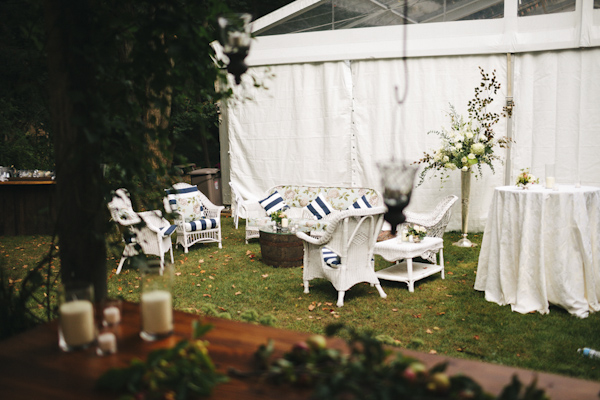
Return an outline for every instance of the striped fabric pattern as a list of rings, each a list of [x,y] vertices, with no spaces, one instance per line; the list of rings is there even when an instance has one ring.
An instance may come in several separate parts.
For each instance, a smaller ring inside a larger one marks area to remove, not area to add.
[[[318,220],[323,218],[332,212],[333,208],[321,193],[314,200],[309,203],[306,207],[316,218]]]
[[[362,196],[362,197],[357,200],[352,204],[351,208],[358,209],[363,209],[372,208],[371,204],[368,201],[365,195]]]
[[[158,229],[163,237],[165,237],[169,236],[176,230],[177,226],[178,225],[172,225]]]
[[[322,251],[323,261],[328,265],[331,267],[335,268],[339,266],[340,262],[340,257],[334,252],[328,248],[323,246]]]
[[[200,231],[216,228],[218,225],[218,221],[215,219],[199,219],[201,220],[192,221],[184,224],[185,230],[189,232]]]
[[[275,212],[280,210],[284,210],[288,208],[280,194],[276,189],[273,193],[264,199],[259,201],[260,204],[266,212],[269,215]]]

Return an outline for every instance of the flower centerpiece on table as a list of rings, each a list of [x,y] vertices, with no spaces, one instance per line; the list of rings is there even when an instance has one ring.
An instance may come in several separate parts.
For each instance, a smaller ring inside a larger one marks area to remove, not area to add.
[[[287,215],[284,210],[279,210],[272,213],[271,214],[271,220],[275,222],[277,224],[276,225],[280,226],[282,222],[282,219],[287,218]]]
[[[427,229],[425,227],[415,224],[413,224],[408,226],[407,230],[407,234],[409,237],[412,236],[414,242],[419,242],[425,237],[427,233]]]
[[[440,137],[441,143],[438,149],[423,153],[424,157],[417,162],[425,165],[425,168],[421,171],[419,185],[423,183],[428,173],[433,170],[436,177],[438,172],[442,172],[440,177],[442,182],[448,178],[450,171],[459,170],[464,172],[473,171],[476,177],[482,176],[482,165],[487,164],[494,173],[493,161],[498,160],[502,161],[501,157],[495,153],[496,147],[503,148],[508,147],[509,139],[505,137],[499,138],[494,137],[493,126],[499,121],[500,115],[487,110],[487,106],[493,102],[493,98],[488,94],[492,91],[495,95],[501,84],[496,81],[495,70],[491,76],[480,67],[482,78],[481,84],[475,88],[475,97],[468,102],[468,120],[458,113],[451,103],[448,115],[450,119],[450,129],[443,127],[438,131],[431,131],[427,134],[434,133]]]
[[[536,177],[530,173],[528,168],[524,168],[526,169],[521,169],[521,173],[517,176],[516,185],[518,187],[522,187],[526,189],[529,185],[536,184],[540,183],[539,182],[539,178]]]

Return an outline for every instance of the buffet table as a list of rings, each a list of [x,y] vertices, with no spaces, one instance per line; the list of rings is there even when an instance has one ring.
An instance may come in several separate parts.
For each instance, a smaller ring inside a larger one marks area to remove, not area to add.
[[[58,348],[57,322],[48,323],[22,334],[0,342],[0,383],[2,398],[14,400],[29,400],[34,399],[89,400],[114,399],[120,397],[112,393],[99,392],[93,388],[96,381],[109,368],[127,366],[133,358],[146,359],[147,354],[154,349],[174,346],[181,338],[190,338],[192,321],[197,320],[198,316],[181,312],[174,312],[175,335],[161,341],[150,343],[142,341],[139,336],[140,322],[138,304],[124,302],[118,345],[118,353],[106,356],[97,356],[94,349],[64,354]],[[536,377],[538,387],[544,389],[552,400],[577,400],[597,399],[600,383],[474,361],[450,358],[408,350],[401,350],[404,354],[421,360],[429,367],[444,361],[449,361],[448,373],[453,375],[461,372],[473,378],[488,392],[496,394],[509,383],[515,373],[523,383],[528,384]],[[215,318],[205,318],[215,326],[204,338],[209,341],[208,350],[218,369],[224,372],[231,366],[243,370],[250,370],[252,356],[260,344],[266,344],[269,339],[274,339],[277,356],[289,350],[293,344],[306,338],[308,334]],[[309,391],[261,385],[251,381],[232,379],[227,383],[217,386],[211,398],[218,399],[309,399]],[[329,345],[340,349],[344,344],[340,339],[331,339]]]
[[[523,189],[513,186],[499,187],[495,189],[485,229],[479,258],[475,289],[485,292],[486,300],[503,305],[510,304],[513,311],[524,313],[535,311],[545,314],[549,312],[550,303],[564,308],[574,315],[584,318],[591,312],[600,310],[600,188],[560,185],[558,190],[545,189],[541,186],[535,185],[528,189]]]
[[[56,192],[56,186],[55,181],[48,178],[12,178],[8,181],[0,182],[0,236],[28,235],[39,234],[53,234],[57,215]]]

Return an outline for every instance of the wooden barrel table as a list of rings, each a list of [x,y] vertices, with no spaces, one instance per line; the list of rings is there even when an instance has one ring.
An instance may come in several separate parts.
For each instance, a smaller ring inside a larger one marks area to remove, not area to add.
[[[279,231],[273,231],[271,227],[260,228],[259,238],[261,249],[262,259],[265,264],[277,267],[294,267],[301,266],[303,262],[304,249],[302,240],[297,237],[295,233]]]

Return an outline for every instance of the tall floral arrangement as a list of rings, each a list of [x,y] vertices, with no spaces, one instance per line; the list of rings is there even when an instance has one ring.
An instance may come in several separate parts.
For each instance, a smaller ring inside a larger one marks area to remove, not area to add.
[[[492,127],[499,121],[500,114],[490,111],[486,108],[493,102],[492,94],[496,94],[501,85],[497,80],[494,69],[491,76],[480,67],[481,83],[475,89],[474,98],[468,102],[468,119],[457,113],[455,108],[451,103],[448,115],[450,119],[450,129],[443,127],[438,131],[431,131],[427,133],[439,135],[442,143],[438,149],[424,153],[424,157],[416,162],[425,164],[425,168],[421,171],[419,185],[423,183],[428,173],[434,171],[434,177],[439,175],[442,182],[449,177],[449,172],[454,170],[473,171],[476,177],[482,176],[482,165],[487,164],[493,172],[495,172],[493,162],[497,160],[502,161],[501,157],[495,153],[496,148],[507,148],[510,140],[506,137],[496,138]]]

